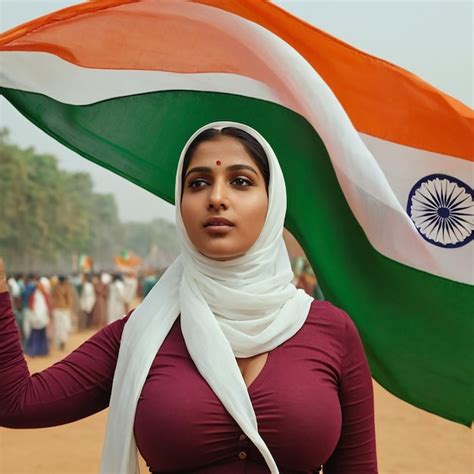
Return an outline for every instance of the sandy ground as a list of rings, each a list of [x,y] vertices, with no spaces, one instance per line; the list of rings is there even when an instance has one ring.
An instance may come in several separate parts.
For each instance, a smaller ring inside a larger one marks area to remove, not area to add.
[[[464,427],[418,409],[392,396],[374,381],[377,446],[379,469],[381,474],[410,473],[443,473],[448,474],[455,473],[474,474],[473,461],[474,443],[473,430]],[[30,430],[13,430],[0,428],[0,474],[21,473],[51,474],[56,473],[97,473],[105,428],[107,412],[103,412],[75,423],[53,428]],[[28,360],[31,373],[39,371],[63,357],[64,353],[53,350],[49,357]],[[68,346],[70,351],[93,333],[83,332],[72,336]],[[142,460],[141,472],[148,472]]]

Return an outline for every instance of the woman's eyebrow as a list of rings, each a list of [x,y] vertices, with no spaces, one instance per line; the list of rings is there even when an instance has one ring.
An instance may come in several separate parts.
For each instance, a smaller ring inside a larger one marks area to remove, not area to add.
[[[228,170],[233,171],[243,170],[243,169],[251,171],[256,175],[258,176],[258,174],[254,168],[248,165],[242,164],[234,164],[236,165],[232,165],[225,168]]]
[[[211,172],[211,169],[208,167],[195,167],[189,170],[188,171],[185,176],[185,180],[191,173],[200,172]]]
[[[242,164],[234,164],[236,165],[231,165],[227,167],[226,166],[226,170],[233,171],[243,170],[243,169],[251,171],[256,175],[258,176],[258,174],[255,169],[248,165]],[[185,178],[185,179],[192,173],[198,172],[211,173],[212,169],[208,167],[201,166],[199,167],[195,167],[191,169],[186,173]]]

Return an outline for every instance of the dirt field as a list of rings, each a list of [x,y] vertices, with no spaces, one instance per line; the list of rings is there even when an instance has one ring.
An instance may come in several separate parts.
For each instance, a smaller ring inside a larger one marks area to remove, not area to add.
[[[472,430],[417,409],[393,397],[374,381],[377,446],[380,474],[437,473],[451,474],[455,473],[470,474],[474,472],[473,467],[474,438]],[[34,430],[12,430],[0,428],[0,474],[23,473],[51,474],[62,473],[97,473],[105,428],[107,413],[105,411],[81,421],[59,427]],[[39,371],[61,358],[63,354],[54,350],[48,358],[32,359],[28,361],[31,372]],[[68,348],[77,346],[93,332],[83,332],[72,337]],[[141,472],[147,472],[145,465],[141,463]]]

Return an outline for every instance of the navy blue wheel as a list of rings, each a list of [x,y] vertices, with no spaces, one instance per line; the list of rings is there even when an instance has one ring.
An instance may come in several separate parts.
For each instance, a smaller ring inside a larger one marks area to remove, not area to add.
[[[420,179],[413,187],[408,195],[407,212],[422,237],[427,241],[437,246],[448,248],[455,248],[465,245],[473,239],[474,221],[474,196],[472,188],[457,178],[442,174],[433,174]]]

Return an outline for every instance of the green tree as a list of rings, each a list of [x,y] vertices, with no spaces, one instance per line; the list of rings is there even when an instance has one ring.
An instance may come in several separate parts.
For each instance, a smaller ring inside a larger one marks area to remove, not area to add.
[[[8,260],[9,268],[29,270],[54,264],[68,269],[71,264],[71,255],[77,255],[82,252],[98,255],[111,259],[116,250],[112,244],[117,235],[119,225],[116,206],[113,196],[94,193],[91,177],[86,173],[71,173],[59,169],[56,158],[51,155],[37,154],[33,148],[22,149],[8,141],[8,129],[1,129],[0,134],[0,212],[0,252]]]
[[[92,202],[93,207],[90,212],[91,233],[89,243],[89,252],[92,257],[98,266],[102,268],[110,267],[114,256],[118,254],[122,246],[121,239],[122,229],[119,221],[117,207],[115,199],[112,194],[94,194]]]
[[[109,268],[113,266],[113,257],[123,249],[133,251],[144,259],[153,260],[149,255],[158,253],[160,262],[169,263],[178,253],[175,225],[160,218],[148,223],[120,223],[114,195],[95,193],[90,175],[82,172],[69,172],[59,169],[56,157],[45,154],[39,154],[32,148],[23,149],[9,142],[8,129],[1,129],[0,137],[0,255],[4,255],[8,269],[14,270],[71,271],[73,257],[83,253],[90,255],[98,268]]]
[[[179,253],[179,247],[177,237],[176,228],[174,224],[164,219],[156,219],[150,222],[130,222],[123,225],[123,242],[124,248],[134,251],[136,254],[145,259],[149,256],[153,249],[157,249],[160,256],[160,261],[168,263]]]

